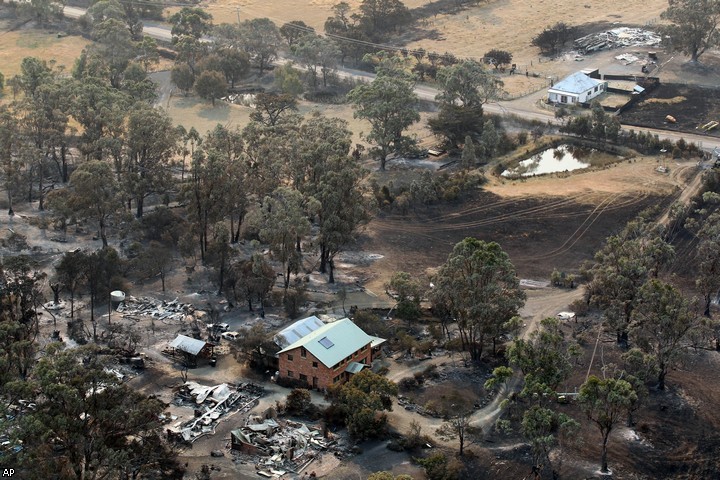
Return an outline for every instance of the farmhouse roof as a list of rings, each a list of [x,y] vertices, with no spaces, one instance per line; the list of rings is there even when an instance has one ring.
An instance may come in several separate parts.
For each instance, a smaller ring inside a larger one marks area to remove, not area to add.
[[[302,346],[327,367],[332,367],[359,349],[373,341],[373,337],[369,336],[349,319],[345,318],[335,322],[326,324],[283,349],[278,353],[281,354]]]
[[[589,77],[581,72],[577,72],[562,80],[553,86],[550,90],[567,93],[580,94],[589,90],[604,82]]]
[[[178,350],[180,350],[191,355],[198,355],[202,349],[206,346],[206,342],[201,340],[196,339],[182,335],[178,335],[170,344],[170,346]]]
[[[305,336],[325,325],[317,316],[312,316],[307,318],[299,320],[282,330],[275,336],[275,343],[282,348],[286,347],[296,342]]]

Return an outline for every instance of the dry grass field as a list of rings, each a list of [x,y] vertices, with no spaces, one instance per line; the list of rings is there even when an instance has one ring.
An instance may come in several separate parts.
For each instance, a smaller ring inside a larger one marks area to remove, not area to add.
[[[421,47],[432,51],[449,52],[462,57],[479,57],[492,48],[504,49],[513,53],[516,63],[524,65],[537,60],[537,49],[530,46],[531,39],[545,27],[560,21],[573,25],[603,22],[642,25],[658,21],[660,13],[667,8],[667,0],[602,0],[582,2],[574,0],[542,0],[529,2],[524,0],[490,0],[476,7],[469,8],[454,14],[440,14],[426,19],[419,27],[434,35],[435,40],[425,39],[410,43],[408,47],[417,48]],[[280,25],[285,22],[300,19],[320,31],[331,11],[331,7],[340,0],[278,0],[270,2],[263,0],[215,0],[206,4],[206,8],[213,16],[216,23],[235,22],[238,18],[238,12],[241,19],[268,17]],[[423,0],[404,0],[405,5],[411,9],[424,6],[434,2]],[[360,0],[346,0],[351,6],[358,7]]]
[[[89,42],[80,36],[66,36],[59,38],[57,32],[41,30],[28,25],[17,30],[7,31],[9,24],[4,21],[0,21],[0,29],[4,32],[0,37],[0,70],[7,79],[20,72],[20,62],[24,57],[32,56],[49,61],[54,60],[56,66],[64,66],[66,70],[72,69],[75,60],[83,49]]]

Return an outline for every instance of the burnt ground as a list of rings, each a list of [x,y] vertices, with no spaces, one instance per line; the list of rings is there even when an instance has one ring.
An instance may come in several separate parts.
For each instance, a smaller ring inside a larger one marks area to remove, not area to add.
[[[719,352],[699,350],[687,352],[682,363],[668,373],[666,390],[660,391],[650,385],[649,394],[642,406],[634,415],[634,424],[628,428],[624,419],[611,434],[608,446],[608,461],[615,480],[628,479],[709,479],[720,478],[720,463],[717,459],[717,452],[720,447],[720,411],[716,408],[720,401],[720,393],[714,383],[706,380],[716,377],[720,359]],[[602,333],[594,360],[592,354],[598,330],[596,326],[600,317],[597,313],[592,319],[565,326],[566,334],[574,337],[584,346],[584,353],[570,378],[561,388],[571,392],[584,381],[588,372],[602,377],[602,367],[621,364],[620,355],[625,351],[618,347],[611,332]],[[581,429],[575,440],[568,445],[562,470],[563,478],[605,478],[598,474],[588,477],[588,471],[594,471],[600,464],[600,435],[595,425],[585,419],[578,406],[571,403],[558,408],[581,423]]]
[[[630,192],[600,195],[578,194],[561,197],[516,197],[504,198],[486,191],[473,192],[460,206],[443,204],[420,209],[405,216],[390,214],[381,215],[372,221],[363,242],[362,249],[382,253],[385,257],[376,268],[392,271],[405,270],[420,275],[428,268],[438,266],[445,262],[454,245],[463,239],[470,236],[487,241],[497,241],[508,254],[520,277],[546,281],[555,267],[561,271],[576,272],[583,261],[591,259],[608,235],[618,232],[627,222],[643,210],[652,206],[667,206],[673,199],[668,197],[652,196],[645,192]]]
[[[672,84],[662,84],[651,93],[647,98],[620,115],[621,123],[653,128],[660,128],[679,132],[702,133],[697,127],[711,121],[720,121],[720,88],[694,85]],[[720,137],[720,126],[708,133],[709,136]],[[673,116],[676,120],[675,124],[664,121],[667,115]]]

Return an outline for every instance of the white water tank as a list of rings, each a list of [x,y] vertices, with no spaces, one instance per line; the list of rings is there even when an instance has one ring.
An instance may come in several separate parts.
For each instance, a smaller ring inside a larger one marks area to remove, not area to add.
[[[123,291],[115,290],[117,291],[112,291],[110,294],[110,298],[113,303],[119,303],[124,301],[126,296],[124,292]]]

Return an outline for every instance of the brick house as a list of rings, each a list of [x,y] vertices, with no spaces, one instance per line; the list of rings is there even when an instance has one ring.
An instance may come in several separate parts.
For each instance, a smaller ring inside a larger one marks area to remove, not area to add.
[[[367,334],[350,320],[346,318],[326,324],[303,336],[278,352],[279,377],[295,379],[306,382],[309,388],[323,389],[335,384],[344,382],[352,375],[371,365],[373,358],[373,349],[385,341]]]

